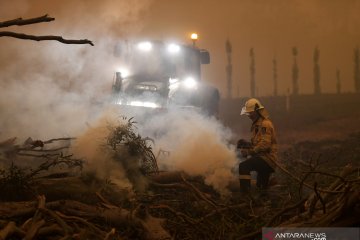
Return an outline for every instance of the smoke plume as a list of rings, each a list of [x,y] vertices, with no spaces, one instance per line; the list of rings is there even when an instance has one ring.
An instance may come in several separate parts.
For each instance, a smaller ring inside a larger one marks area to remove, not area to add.
[[[78,137],[74,149],[77,155],[87,160],[90,167],[96,170],[100,177],[113,176],[120,186],[129,186],[121,167],[110,159],[109,154],[102,149],[107,133],[106,123],[122,114],[132,118],[133,114],[114,111],[110,114],[107,110],[113,76],[118,60],[114,55],[114,48],[119,41],[132,36],[141,28],[141,18],[151,1],[147,0],[128,1],[124,0],[107,0],[103,1],[87,0],[76,1],[64,0],[56,0],[47,2],[40,0],[0,1],[0,22],[21,17],[25,19],[49,14],[56,21],[26,26],[14,26],[5,30],[35,35],[58,35],[68,39],[88,39],[94,42],[95,46],[83,45],[68,45],[57,42],[38,42],[6,38],[0,38],[0,115],[0,140],[16,136],[20,141],[30,137],[37,139],[45,139],[63,137]],[[231,171],[236,159],[232,147],[227,144],[231,134],[214,119],[204,117],[199,114],[183,111],[170,111],[160,116],[137,118],[139,133],[144,137],[149,136],[155,140],[155,155],[160,149],[171,152],[169,156],[159,158],[160,169],[169,170],[182,170],[193,175],[203,175],[207,183],[222,191],[232,177]]]
[[[159,115],[147,121],[144,125],[143,132],[151,136],[155,136],[155,154],[160,150],[169,151],[169,155],[158,159],[161,168],[171,170],[181,170],[191,175],[200,175],[205,177],[205,182],[212,186],[220,192],[226,194],[226,186],[235,176],[232,171],[236,164],[235,148],[228,143],[232,137],[230,130],[221,125],[216,119],[207,117],[193,111],[181,110],[171,110],[163,115]]]
[[[87,159],[92,169],[97,169],[101,176],[112,176],[111,172],[120,172],[119,176],[125,176],[121,171],[115,171],[113,160],[101,146],[106,145],[106,137],[109,133],[107,126],[111,123],[115,123],[121,120],[120,116],[133,117],[136,122],[136,131],[143,137],[148,137],[154,140],[153,151],[157,159],[160,171],[183,171],[192,176],[203,176],[206,184],[211,185],[222,194],[228,194],[226,188],[230,181],[234,180],[235,175],[233,171],[237,163],[234,147],[229,143],[232,136],[231,132],[219,123],[215,118],[205,116],[193,110],[175,109],[168,109],[165,113],[137,111],[133,109],[126,110],[112,109],[101,118],[84,134],[80,138],[77,142],[75,149],[77,154]],[[112,165],[108,165],[111,161]]]
[[[29,136],[36,138],[62,137],[72,135],[77,135],[86,128],[86,123],[97,117],[111,90],[112,79],[118,61],[114,56],[114,48],[117,42],[124,37],[136,33],[141,27],[139,23],[140,18],[150,1],[116,1],[112,0],[100,1],[62,1],[58,0],[47,2],[36,0],[28,1],[24,0],[0,1],[0,22],[21,17],[25,19],[49,14],[56,21],[25,26],[13,26],[4,30],[36,35],[57,35],[69,39],[88,39],[94,42],[95,46],[86,45],[68,45],[53,41],[39,42],[7,38],[0,38],[0,111],[1,115],[0,124],[0,138],[6,138],[16,136],[21,139]]]
[[[78,137],[74,145],[71,150],[73,151],[75,155],[85,160],[86,162],[85,171],[95,172],[97,176],[101,179],[110,179],[114,183],[121,187],[128,188],[132,187],[130,183],[120,162],[116,162],[114,158],[114,154],[108,146],[107,148],[107,138],[110,133],[109,125],[115,125],[117,120],[114,114],[115,110],[114,112],[106,112],[101,118],[96,121],[94,126],[89,126],[87,130]]]

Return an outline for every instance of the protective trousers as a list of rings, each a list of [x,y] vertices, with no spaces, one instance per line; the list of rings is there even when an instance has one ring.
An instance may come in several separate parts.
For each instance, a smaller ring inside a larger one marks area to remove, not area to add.
[[[261,189],[266,189],[268,186],[270,176],[272,172],[274,172],[273,168],[270,167],[261,157],[255,156],[244,161],[239,164],[239,175],[240,187],[240,191],[245,193],[249,192],[251,184],[251,177],[250,172],[252,171],[256,171],[257,173],[257,177],[256,186]]]

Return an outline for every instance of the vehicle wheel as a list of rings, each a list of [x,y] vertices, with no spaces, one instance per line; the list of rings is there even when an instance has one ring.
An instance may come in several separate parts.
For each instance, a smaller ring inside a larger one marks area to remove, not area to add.
[[[218,117],[219,111],[219,107],[220,95],[218,89],[211,87],[209,87],[204,91],[203,96],[202,106],[203,110],[207,115],[212,116]]]

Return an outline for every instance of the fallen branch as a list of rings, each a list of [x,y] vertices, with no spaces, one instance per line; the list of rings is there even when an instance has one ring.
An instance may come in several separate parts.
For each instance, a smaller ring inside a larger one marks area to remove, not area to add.
[[[63,229],[58,226],[60,225],[56,224],[53,224],[49,226],[45,226],[39,229],[38,234],[38,236],[55,235],[59,235],[63,234]]]
[[[30,228],[27,232],[24,238],[22,239],[25,240],[30,240],[34,239],[37,235],[40,228],[46,223],[45,220],[42,219],[38,221],[33,223],[30,227]]]
[[[160,204],[162,205],[154,206],[149,207],[152,209],[165,209],[169,211],[178,217],[184,222],[186,221],[187,222],[193,225],[195,225],[197,221],[196,220],[181,212],[177,211],[169,206],[168,205]]]
[[[40,211],[45,214],[48,215],[54,219],[63,230],[63,231],[67,236],[70,232],[71,234],[71,227],[69,227],[67,223],[62,219],[54,212],[53,211],[46,208],[40,208]]]
[[[78,222],[86,226],[91,229],[95,232],[100,235],[104,235],[104,232],[97,227],[95,225],[80,217],[72,216],[68,216],[58,211],[56,211],[56,214],[63,218],[67,220],[71,220],[73,222]]]
[[[320,201],[323,207],[323,212],[325,215],[326,211],[326,204],[322,197],[321,198],[321,194],[317,191],[317,182],[315,182],[314,185],[314,191],[317,197]]]
[[[304,181],[300,179],[288,171],[285,167],[280,164],[276,162],[274,162],[278,168],[289,176],[294,179],[298,182],[307,187],[310,189],[314,189],[312,188],[314,187]],[[334,194],[343,193],[343,191],[333,191],[325,189],[318,188],[317,191],[320,192]]]
[[[115,228],[112,228],[111,231],[108,232],[105,237],[104,240],[108,240],[113,236],[114,236],[116,232]]]
[[[281,216],[285,213],[291,210],[298,208],[303,205],[306,201],[306,199],[303,199],[299,201],[293,205],[290,206],[283,209],[273,216],[273,217],[264,225],[269,227],[272,226],[274,222],[277,218]]]
[[[208,218],[209,218],[218,213],[220,213],[230,210],[246,208],[248,207],[248,205],[244,203],[240,204],[232,206],[227,206],[222,208],[216,209],[199,219],[197,222],[201,222]]]
[[[201,191],[197,189],[194,185],[187,181],[183,175],[181,175],[183,182],[192,189],[195,193],[197,195],[206,202],[210,205],[214,207],[216,210],[217,206],[216,203],[210,199],[205,196]]]
[[[9,236],[10,236],[15,233],[22,237],[25,236],[25,232],[21,230],[21,229],[16,226],[15,222],[11,221],[10,221],[4,228],[0,230],[0,240],[4,240]]]
[[[77,138],[71,137],[67,138],[55,138],[44,141],[42,142],[45,144],[54,143],[52,142],[61,141],[67,141],[74,140]]]

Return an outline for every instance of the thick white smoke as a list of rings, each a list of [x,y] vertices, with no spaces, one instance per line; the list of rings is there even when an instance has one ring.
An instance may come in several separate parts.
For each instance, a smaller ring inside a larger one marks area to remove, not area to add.
[[[155,138],[155,154],[160,150],[169,151],[169,155],[159,159],[159,164],[162,169],[173,170],[181,170],[191,175],[200,175],[205,177],[205,182],[213,187],[222,193],[226,194],[226,187],[230,181],[235,177],[232,171],[237,162],[234,147],[229,144],[232,137],[231,131],[223,126],[214,118],[209,118],[191,110],[169,110],[168,112],[146,120],[140,130],[145,134]]]
[[[230,130],[221,125],[215,118],[210,118],[192,110],[168,109],[166,112],[158,113],[154,110],[146,113],[134,111],[134,109],[119,111],[112,109],[112,111],[107,113],[98,121],[94,122],[87,132],[79,137],[75,149],[77,154],[87,159],[92,169],[96,169],[103,176],[111,176],[121,183],[121,179],[114,178],[113,174],[119,172],[120,167],[114,167],[115,165],[102,146],[106,145],[106,137],[109,132],[107,126],[121,120],[120,116],[134,117],[136,131],[143,137],[148,137],[154,140],[153,152],[157,157],[158,165],[161,171],[183,171],[192,176],[203,176],[207,184],[212,186],[222,194],[228,194],[226,187],[235,177],[233,170],[237,164],[234,147],[229,143],[232,137]],[[120,177],[124,174],[116,174]]]
[[[114,56],[114,48],[119,40],[132,35],[141,27],[139,23],[144,10],[148,7],[151,1],[106,0],[101,2],[93,0],[72,1],[68,0],[56,0],[46,3],[40,0],[17,0],[9,2],[0,1],[0,21],[21,17],[26,18],[37,17],[47,13],[57,19],[53,22],[37,24],[32,26],[12,27],[6,30],[36,35],[59,35],[69,39],[88,39],[93,41],[96,46],[82,45],[67,45],[57,42],[37,42],[6,38],[0,39],[0,140],[18,136],[20,141],[30,137],[43,140],[61,137],[77,137],[75,154],[85,158],[101,177],[112,176],[119,185],[129,186],[119,165],[111,161],[109,156],[101,148],[104,143],[107,132],[106,123],[122,114],[115,111],[108,112],[107,99],[110,95],[113,75],[119,60]],[[199,114],[185,111],[169,111],[168,113],[150,118],[136,118],[139,133],[144,137],[149,136],[155,139],[155,155],[160,149],[171,152],[169,157],[159,159],[160,168],[168,170],[182,170],[192,175],[204,175],[207,183],[222,192],[232,177],[231,170],[236,164],[235,152],[227,143],[231,134],[214,119],[204,117]],[[132,117],[131,113],[124,113],[128,117]]]
[[[104,115],[87,128],[87,130],[80,135],[72,147],[71,151],[75,153],[76,156],[86,160],[85,171],[95,172],[100,179],[110,179],[114,183],[121,187],[130,188],[131,184],[127,178],[121,164],[113,159],[113,153],[107,145],[107,138],[110,133],[109,126],[119,124],[120,119],[116,117],[116,110],[114,109],[113,111],[103,112]]]
[[[141,19],[143,12],[150,4],[152,0],[135,0],[130,2],[125,0],[107,0],[103,1],[85,0],[74,1],[70,0],[56,0],[47,2],[40,0],[16,0],[12,1],[0,1],[0,21],[6,21],[22,17],[24,19],[39,17],[45,14],[55,18],[55,21],[23,26],[13,26],[2,30],[40,36],[47,35],[54,35],[61,36],[66,39],[90,39],[96,46],[84,45],[69,45],[54,41],[43,41],[39,42],[2,37],[0,42],[0,141],[17,136],[17,144],[21,144],[27,138],[46,140],[51,138],[70,137],[78,137],[77,150],[80,156],[85,158],[92,163],[96,162],[99,176],[104,177],[108,169],[120,170],[109,172],[125,186],[128,184],[119,167],[113,167],[117,164],[110,161],[105,152],[101,153],[97,146],[101,144],[106,131],[96,126],[88,128],[102,116],[108,107],[112,81],[118,60],[114,54],[115,45],[124,38],[136,33],[141,27]]]
[[[143,12],[151,1],[133,1],[129,2],[124,0],[88,1],[55,0],[48,3],[40,0],[0,1],[0,22],[21,17],[25,19],[48,14],[56,19],[52,22],[23,26],[15,26],[1,30],[11,31],[35,35],[57,35],[69,39],[88,39],[94,42],[95,46],[85,45],[68,45],[53,41],[45,41],[39,42],[7,38],[0,38],[0,127],[0,139],[16,136],[22,139],[29,137],[45,139],[49,138],[77,135],[86,128],[86,123],[99,115],[111,91],[112,78],[115,71],[118,59],[114,56],[114,49],[117,43],[124,37],[136,33],[140,27],[139,21]]]

